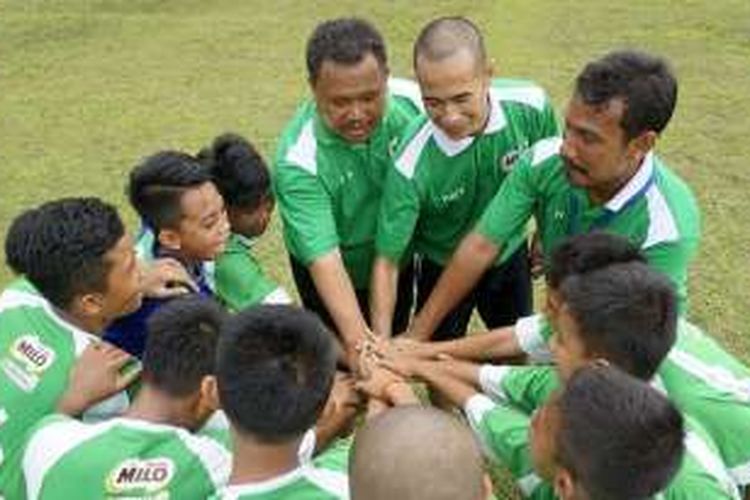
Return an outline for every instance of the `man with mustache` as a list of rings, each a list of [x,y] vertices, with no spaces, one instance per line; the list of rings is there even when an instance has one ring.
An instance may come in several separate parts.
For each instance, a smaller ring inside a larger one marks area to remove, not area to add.
[[[575,91],[566,112],[564,139],[539,142],[513,169],[471,233],[464,238],[425,305],[413,320],[410,330],[415,339],[428,339],[447,312],[471,289],[485,270],[492,264],[511,236],[534,215],[543,251],[547,252],[564,237],[594,230],[602,230],[624,236],[641,248],[649,264],[667,275],[676,286],[681,310],[685,309],[687,269],[696,252],[700,236],[698,207],[690,188],[653,153],[653,147],[672,116],[677,98],[677,83],[665,61],[651,55],[630,50],[611,53],[587,65],[576,80]]]

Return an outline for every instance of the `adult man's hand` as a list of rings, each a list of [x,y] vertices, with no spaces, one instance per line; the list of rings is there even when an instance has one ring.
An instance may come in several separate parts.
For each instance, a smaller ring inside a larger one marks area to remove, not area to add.
[[[123,390],[135,380],[140,373],[140,365],[136,364],[130,370],[125,367],[131,362],[136,363],[132,356],[112,345],[102,341],[96,341],[87,346],[77,360],[71,371],[67,389],[58,403],[57,410],[62,413],[74,416],[79,415],[95,404]]]

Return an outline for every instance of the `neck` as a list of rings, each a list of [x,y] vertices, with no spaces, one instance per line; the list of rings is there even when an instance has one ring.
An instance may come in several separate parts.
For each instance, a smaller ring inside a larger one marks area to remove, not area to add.
[[[636,174],[642,165],[642,160],[633,167],[629,168],[623,176],[605,185],[589,188],[588,192],[589,198],[594,205],[603,205],[613,198]]]
[[[100,337],[106,326],[105,322],[102,318],[96,317],[83,317],[72,312],[61,309],[55,307],[54,310],[57,315],[69,323],[83,331]]]
[[[152,423],[170,425],[184,428],[191,430],[192,425],[186,415],[185,407],[187,402],[172,397],[154,388],[149,383],[144,383],[135,400],[131,406],[125,412],[124,416]]]
[[[298,455],[298,449],[301,441],[301,437],[290,442],[278,444],[260,442],[248,435],[241,436],[233,429],[232,433],[233,443],[233,460],[232,471],[228,484],[240,484],[258,482],[269,480],[289,472],[300,466]]]

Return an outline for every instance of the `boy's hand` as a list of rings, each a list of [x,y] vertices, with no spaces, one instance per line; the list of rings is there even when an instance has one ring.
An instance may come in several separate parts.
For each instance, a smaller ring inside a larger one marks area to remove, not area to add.
[[[376,366],[373,366],[369,374],[369,377],[358,380],[355,385],[358,390],[370,397],[387,402],[389,401],[387,390],[391,385],[399,383],[405,383],[404,379],[388,369]]]
[[[141,284],[144,295],[155,298],[168,298],[191,293],[196,293],[200,290],[183,266],[176,260],[172,258],[159,258],[148,264],[141,263],[142,284]]]
[[[87,346],[72,368],[66,391],[58,402],[57,411],[73,416],[82,414],[85,410],[104,399],[123,390],[138,377],[140,370],[135,369],[122,373],[123,367],[133,360],[132,356],[110,344],[97,341]]]

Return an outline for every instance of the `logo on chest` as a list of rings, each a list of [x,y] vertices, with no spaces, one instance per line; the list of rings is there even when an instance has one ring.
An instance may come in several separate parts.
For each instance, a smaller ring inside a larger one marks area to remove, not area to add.
[[[149,493],[156,492],[166,487],[173,477],[175,468],[174,463],[170,459],[163,457],[151,459],[130,459],[120,463],[110,473],[107,479],[107,490],[111,493],[118,493],[135,490],[142,490]]]
[[[0,367],[9,379],[25,392],[32,392],[37,385],[42,375],[53,363],[56,356],[54,350],[44,344],[35,334],[25,334],[14,341],[11,345],[7,355],[0,363]]]
[[[436,194],[433,198],[435,204],[438,209],[443,209],[456,202],[463,198],[466,193],[466,188],[463,186],[459,186],[449,191],[444,193]]]

